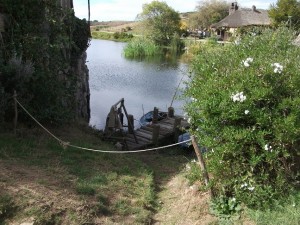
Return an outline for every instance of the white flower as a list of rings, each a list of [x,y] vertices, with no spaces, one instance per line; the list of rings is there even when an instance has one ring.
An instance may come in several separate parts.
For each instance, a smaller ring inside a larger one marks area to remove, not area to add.
[[[248,188],[248,190],[252,191],[256,188],[254,187],[252,187],[252,186]]]
[[[267,144],[264,146],[264,148],[267,152],[268,151],[272,152],[273,150],[271,145]]]
[[[245,115],[249,114],[250,111],[248,110],[246,110],[244,111]]]
[[[283,70],[283,66],[278,63],[274,63],[270,65],[273,67],[274,67],[274,73],[278,73],[281,74]]]
[[[231,96],[231,100],[232,98],[233,102],[242,102],[246,100],[246,96],[242,93],[244,92],[238,92],[240,93],[232,94]]]
[[[196,160],[194,159],[190,162],[195,163],[196,163]]]
[[[241,188],[247,187],[248,185],[249,184],[245,183],[241,185]]]
[[[253,58],[248,57],[247,59],[242,61],[242,63],[245,67],[249,67],[251,65],[249,64],[253,62]]]
[[[250,58],[250,57],[246,59],[247,61],[252,63],[253,62],[253,58]]]
[[[250,65],[247,61],[243,61],[243,63],[245,67],[249,67]]]

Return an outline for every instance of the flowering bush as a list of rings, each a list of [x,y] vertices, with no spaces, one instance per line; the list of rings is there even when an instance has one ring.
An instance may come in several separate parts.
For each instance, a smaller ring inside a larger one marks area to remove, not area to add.
[[[275,31],[269,30],[257,36],[246,36],[239,43],[205,49],[196,57],[193,63],[194,75],[189,83],[185,95],[194,100],[186,105],[186,110],[191,120],[193,130],[189,131],[196,135],[201,144],[209,148],[207,166],[212,177],[211,182],[217,194],[235,198],[249,206],[264,206],[285,193],[289,192],[296,184],[299,177],[300,111],[300,48],[292,45],[293,33],[283,27]]]

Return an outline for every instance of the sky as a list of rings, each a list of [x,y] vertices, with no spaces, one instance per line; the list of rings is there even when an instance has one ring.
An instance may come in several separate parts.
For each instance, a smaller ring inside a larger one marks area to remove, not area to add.
[[[142,6],[143,4],[152,2],[152,0],[90,0],[91,12],[91,20],[106,21],[113,21],[120,20],[131,21],[135,20],[136,16],[142,12]],[[172,8],[178,12],[189,12],[194,11],[197,4],[200,0],[163,0]],[[238,4],[242,7],[250,8],[254,5],[259,9],[268,9],[271,3],[275,4],[278,0],[237,0]],[[73,0],[75,15],[81,19],[88,18],[88,0]],[[227,2],[235,2],[230,0]]]

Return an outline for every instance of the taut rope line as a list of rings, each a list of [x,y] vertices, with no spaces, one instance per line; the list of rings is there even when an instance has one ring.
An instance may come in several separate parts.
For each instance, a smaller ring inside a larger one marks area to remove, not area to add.
[[[26,108],[16,99],[16,101],[21,108],[40,126],[42,128],[50,135],[55,139],[65,148],[68,146],[78,149],[95,152],[108,153],[120,154],[133,153],[137,153],[151,151],[168,148],[170,147],[174,147],[174,146],[189,142],[191,141],[191,139],[173,144],[170,144],[170,145],[153,148],[137,150],[127,151],[113,151],[101,150],[89,148],[82,147],[70,144],[69,142],[62,141],[61,139],[57,137],[53,134],[46,128],[36,119],[32,116]]]

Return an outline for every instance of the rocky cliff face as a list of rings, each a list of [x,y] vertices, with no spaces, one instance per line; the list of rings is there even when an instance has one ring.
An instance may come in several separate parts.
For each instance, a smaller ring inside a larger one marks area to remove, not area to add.
[[[27,0],[18,4],[13,3],[11,0],[4,0],[0,5],[0,87],[7,95],[11,95],[13,90],[17,90],[19,98],[28,106],[29,110],[35,114],[40,119],[51,122],[84,121],[88,122],[90,117],[90,104],[89,73],[86,63],[86,50],[89,44],[90,33],[87,21],[78,19],[74,16],[72,0],[47,0],[43,1],[37,0]],[[5,100],[0,97],[0,102]]]
[[[76,111],[77,119],[84,119],[85,121],[89,121],[90,117],[90,99],[89,78],[89,71],[86,65],[86,61],[87,55],[85,51],[78,59],[76,68],[73,68],[74,72],[74,73],[77,77],[76,101],[77,105],[76,106]]]

